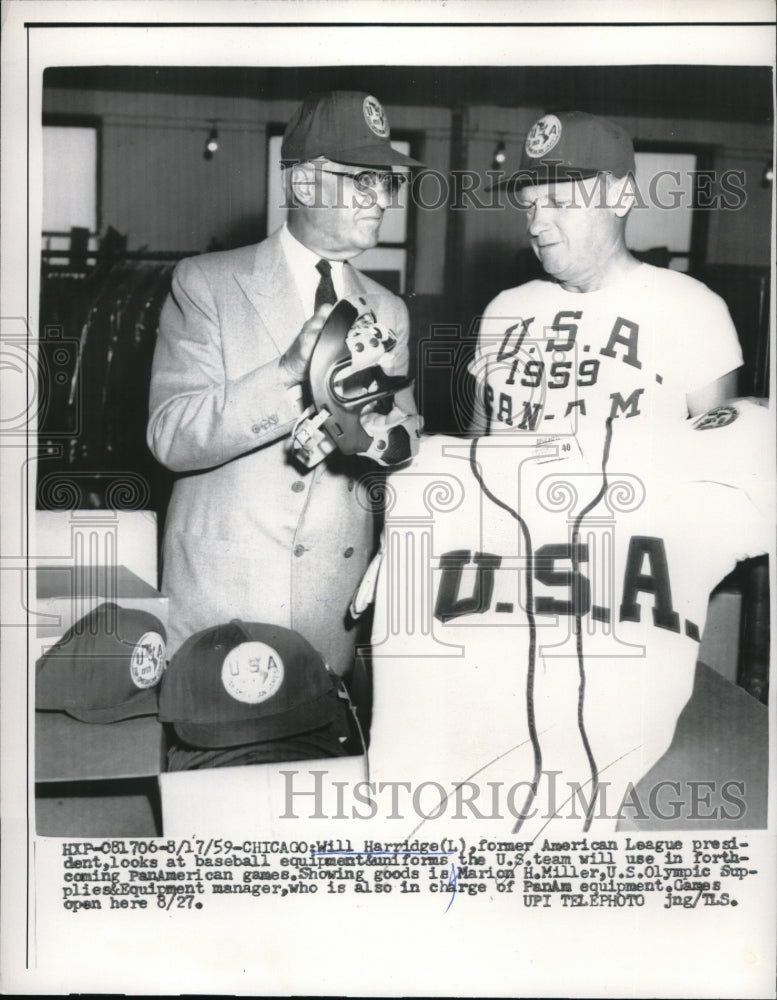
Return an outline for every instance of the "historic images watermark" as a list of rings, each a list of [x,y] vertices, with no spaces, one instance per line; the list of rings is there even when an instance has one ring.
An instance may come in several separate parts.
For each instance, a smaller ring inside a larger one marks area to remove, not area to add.
[[[313,207],[368,208],[380,203],[384,208],[400,207],[411,202],[415,208],[428,211],[444,209],[457,210],[503,211],[510,208],[522,210],[527,207],[521,196],[521,187],[537,182],[531,170],[508,172],[501,170],[479,171],[464,169],[446,173],[430,168],[411,173],[370,170],[356,170],[334,174],[332,183],[324,194],[324,177],[333,173],[314,160],[314,180],[297,179],[294,184],[314,187]],[[552,170],[548,186],[565,185],[566,207],[630,207],[634,210],[658,209],[666,212],[682,208],[706,211],[740,211],[747,203],[746,174],[744,170],[658,170],[641,183],[631,174],[614,201],[608,198],[605,173],[591,178],[577,171],[563,170],[559,161],[559,172],[554,180]],[[287,209],[295,205],[291,188],[287,186],[286,199],[281,207]]]
[[[371,820],[377,817],[389,820],[420,821],[443,819],[452,821],[549,820],[559,819],[581,821],[589,815],[596,820],[638,820],[739,822],[746,814],[746,783],[741,780],[662,780],[646,786],[630,783],[616,787],[602,778],[594,794],[586,783],[559,780],[562,771],[542,770],[541,780],[546,792],[541,801],[530,794],[533,783],[527,780],[508,784],[502,781],[467,781],[446,785],[433,779],[416,782],[395,780],[383,781],[358,781],[334,780],[325,769],[298,770],[290,767],[282,770],[284,811],[280,814],[280,820]]]

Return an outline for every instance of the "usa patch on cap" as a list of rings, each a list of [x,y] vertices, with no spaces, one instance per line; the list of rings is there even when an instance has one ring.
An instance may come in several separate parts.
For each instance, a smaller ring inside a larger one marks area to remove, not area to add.
[[[386,114],[380,102],[374,96],[368,96],[364,98],[363,109],[365,120],[368,126],[375,134],[381,138],[388,138],[390,134],[390,130]]]
[[[531,128],[526,138],[525,149],[527,155],[532,158],[538,158],[544,156],[556,146],[562,135],[562,124],[558,117],[552,114],[547,114],[536,122]]]
[[[278,650],[264,642],[254,641],[242,643],[230,651],[224,659],[221,674],[222,684],[227,693],[236,700],[251,705],[258,705],[273,697],[280,689],[284,681],[285,675],[284,661]]]

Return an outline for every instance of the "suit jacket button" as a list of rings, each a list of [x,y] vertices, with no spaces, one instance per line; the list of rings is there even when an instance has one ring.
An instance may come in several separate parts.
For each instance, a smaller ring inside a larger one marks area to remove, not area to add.
[[[345,558],[349,558],[353,555],[354,551],[354,549],[355,548],[348,546],[344,552],[344,556]]]
[[[258,424],[254,424],[251,428],[252,433],[257,434],[261,433],[262,428]]]
[[[291,487],[292,491],[298,493],[304,490],[304,483],[301,481],[295,481]]]
[[[295,557],[301,557],[306,550],[304,545],[299,544],[293,549]]]

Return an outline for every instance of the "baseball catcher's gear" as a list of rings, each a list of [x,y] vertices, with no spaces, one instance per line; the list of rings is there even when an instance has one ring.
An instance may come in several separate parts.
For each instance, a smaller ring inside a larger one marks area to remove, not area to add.
[[[411,457],[420,432],[420,420],[417,414],[407,414],[394,404],[394,394],[412,385],[412,377],[390,374],[396,362],[393,352],[397,342],[392,331],[378,324],[372,311],[358,315],[356,308],[348,300],[340,300],[334,307],[322,329],[312,355],[310,365],[310,390],[313,403],[300,417],[292,435],[292,452],[306,466],[313,467],[336,448],[346,455],[361,454],[385,466],[397,465]]]

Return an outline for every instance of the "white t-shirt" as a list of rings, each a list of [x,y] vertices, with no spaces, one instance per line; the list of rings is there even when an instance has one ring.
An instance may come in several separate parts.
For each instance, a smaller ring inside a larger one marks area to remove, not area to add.
[[[683,274],[642,263],[613,284],[591,292],[572,292],[545,278],[502,292],[488,306],[481,323],[476,353],[469,370],[484,383],[490,433],[531,431],[541,434],[576,434],[582,447],[593,429],[597,437],[607,416],[687,418],[687,395],[742,365],[742,352],[725,302],[701,283]]]

